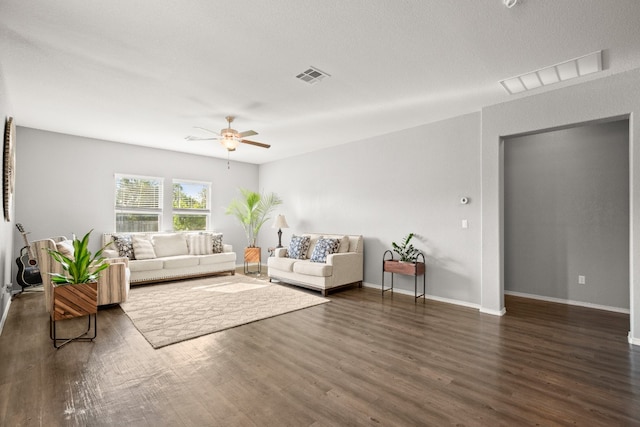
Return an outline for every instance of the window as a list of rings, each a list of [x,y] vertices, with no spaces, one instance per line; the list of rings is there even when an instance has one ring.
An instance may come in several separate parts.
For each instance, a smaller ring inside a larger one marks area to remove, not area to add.
[[[210,197],[211,183],[183,180],[173,180],[173,228],[175,231],[182,230],[207,230],[210,222]]]
[[[116,232],[137,232],[158,231],[160,228],[162,213],[163,178],[116,174],[115,179],[116,188],[115,201]]]

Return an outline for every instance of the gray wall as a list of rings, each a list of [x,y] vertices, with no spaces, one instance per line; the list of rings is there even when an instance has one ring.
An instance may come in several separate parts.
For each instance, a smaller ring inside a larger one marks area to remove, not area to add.
[[[187,179],[212,182],[212,215],[213,229],[224,232],[224,243],[231,243],[238,254],[242,254],[247,242],[242,229],[233,217],[224,214],[225,208],[238,193],[237,188],[242,187],[258,190],[258,166],[244,163],[232,162],[229,170],[225,160],[68,135],[19,127],[17,133],[19,139],[16,188],[16,217],[30,233],[30,241],[60,235],[70,236],[74,233],[80,236],[94,228],[91,244],[93,250],[98,248],[102,233],[114,231],[115,224],[114,203],[114,174],[118,173],[162,177],[165,183],[164,203],[165,212],[169,213],[171,206],[171,179]],[[164,229],[169,230],[172,226],[171,216],[167,214],[163,219]]]
[[[629,121],[622,120],[504,139],[504,182],[505,290],[625,309],[629,309]],[[585,284],[578,284],[578,275],[585,276]]]
[[[260,167],[260,186],[281,195],[285,202],[281,209],[291,227],[283,231],[283,246],[289,241],[292,233],[308,232],[362,234],[365,239],[365,283],[372,285],[381,285],[382,257],[393,241],[398,241],[411,231],[420,236],[415,245],[427,256],[427,294],[476,306],[480,301],[480,140],[480,113],[475,113],[455,118],[267,164]],[[395,285],[402,289],[413,291],[413,281],[407,277],[397,275]],[[468,196],[472,202],[466,205],[459,204],[462,196]],[[469,229],[461,229],[461,219],[468,219]]]
[[[113,174],[117,172],[212,180],[214,184],[214,203],[219,208],[215,228],[229,234],[237,252],[245,244],[239,225],[219,212],[233,196],[237,186],[258,187],[262,190],[277,192],[285,201],[282,210],[293,228],[285,230],[284,241],[294,232],[308,231],[364,234],[365,238],[365,282],[379,285],[382,253],[395,241],[412,231],[422,236],[418,245],[428,256],[428,294],[476,305],[485,313],[500,314],[504,311],[503,152],[503,137],[616,117],[630,117],[630,282],[631,340],[640,345],[640,302],[640,263],[634,262],[635,248],[640,247],[640,228],[633,226],[640,209],[640,185],[636,185],[637,167],[640,163],[640,122],[633,117],[640,112],[640,69],[538,94],[514,96],[514,101],[483,108],[482,112],[463,116],[260,166],[233,164],[229,174],[224,161],[18,128],[18,161],[16,189],[16,218],[32,231],[32,238],[96,229],[99,233],[113,228]],[[74,196],[65,195],[65,187],[80,174],[85,174],[79,183],[81,194]],[[276,240],[275,230],[264,227],[261,238],[263,248]],[[412,283],[405,278],[396,282],[404,289],[412,289]],[[458,204],[461,196],[471,197],[471,203],[465,206]],[[460,226],[461,219],[468,219],[470,228],[463,230]]]
[[[17,256],[14,252],[13,238],[14,232],[14,221],[8,222],[4,221],[4,215],[0,213],[0,239],[3,243],[0,246],[0,276],[3,280],[0,283],[0,332],[1,332],[8,310],[10,302],[10,287],[5,286],[11,284],[15,281],[12,274],[12,267],[14,260]],[[2,140],[4,143],[4,132],[6,120],[9,116],[12,116],[11,107],[9,102],[6,84],[1,69],[0,72],[0,114],[2,134]],[[14,215],[11,215],[12,220]]]
[[[504,312],[504,279],[503,162],[503,139],[508,136],[590,122],[610,118],[630,118],[630,243],[630,307],[631,327],[629,338],[632,343],[640,345],[640,309],[640,279],[640,263],[635,261],[638,257],[637,250],[640,246],[640,228],[634,225],[640,214],[640,182],[638,182],[640,162],[640,122],[636,118],[640,111],[640,68],[632,71],[526,97],[514,97],[514,101],[483,108],[482,115],[482,292],[481,312],[500,314]]]

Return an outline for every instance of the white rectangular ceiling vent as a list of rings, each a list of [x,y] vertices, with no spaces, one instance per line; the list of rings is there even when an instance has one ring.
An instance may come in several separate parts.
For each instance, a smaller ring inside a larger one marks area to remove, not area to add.
[[[557,64],[501,81],[500,84],[506,89],[509,94],[514,94],[544,86],[602,71],[602,51],[598,51]]]
[[[295,77],[299,79],[310,84],[314,84],[320,81],[326,77],[330,77],[330,75],[314,67],[310,67],[310,68]]]

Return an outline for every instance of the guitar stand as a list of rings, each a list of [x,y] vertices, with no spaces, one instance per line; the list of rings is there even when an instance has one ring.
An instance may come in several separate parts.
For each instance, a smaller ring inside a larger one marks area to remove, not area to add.
[[[87,330],[81,334],[75,337],[69,338],[56,338],[56,322],[51,315],[49,321],[50,325],[50,337],[53,341],[54,348],[58,349],[68,343],[74,341],[86,341],[84,342],[93,341],[97,336],[97,313],[93,313],[88,315],[88,323]],[[91,319],[93,317],[93,337],[85,336],[90,332],[92,323]],[[59,341],[63,342],[59,345],[57,345]]]

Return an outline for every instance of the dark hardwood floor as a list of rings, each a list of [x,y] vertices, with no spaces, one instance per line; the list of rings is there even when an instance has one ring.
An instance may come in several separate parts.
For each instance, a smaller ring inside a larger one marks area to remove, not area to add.
[[[640,425],[640,350],[627,344],[628,315],[511,297],[507,301],[507,313],[503,318],[482,314],[476,310],[432,301],[414,304],[412,296],[386,294],[382,299],[378,290],[354,288],[329,295],[332,302],[155,350],[143,338],[118,306],[98,311],[98,337],[94,343],[75,342],[55,351],[48,336],[48,320],[40,293],[25,293],[14,299],[0,341],[0,426],[334,426],[367,425],[402,426],[434,425],[497,426],[551,425],[614,426]]]

